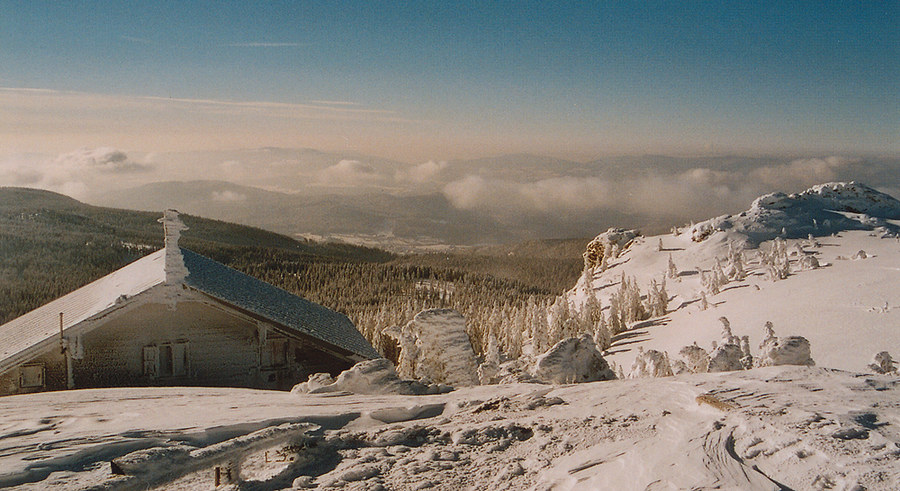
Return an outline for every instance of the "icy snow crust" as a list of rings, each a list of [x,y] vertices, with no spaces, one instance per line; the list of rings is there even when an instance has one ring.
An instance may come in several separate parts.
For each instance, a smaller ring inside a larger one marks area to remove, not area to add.
[[[779,366],[737,372],[681,375],[672,377],[605,381],[561,386],[522,384],[471,387],[432,396],[305,394],[225,388],[144,388],[80,390],[0,398],[0,485],[14,485],[24,489],[145,489],[151,485],[167,489],[212,489],[216,466],[233,477],[217,489],[284,489],[295,485],[324,488],[413,490],[429,484],[435,489],[745,489],[898,489],[900,485],[900,377],[885,375],[860,375],[815,367]],[[112,475],[112,460],[123,474]]]

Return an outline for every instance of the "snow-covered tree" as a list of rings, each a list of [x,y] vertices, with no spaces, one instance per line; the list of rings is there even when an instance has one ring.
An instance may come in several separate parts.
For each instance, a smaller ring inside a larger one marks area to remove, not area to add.
[[[743,253],[739,248],[735,248],[733,243],[729,243],[728,260],[727,268],[729,277],[732,279],[739,281],[746,277],[746,273],[744,269]]]
[[[673,260],[671,252],[668,257],[668,260],[666,276],[671,279],[677,279],[679,273],[677,268]]]
[[[704,291],[700,290],[700,309],[704,311],[708,309],[709,305],[707,297]]]
[[[643,351],[643,347],[638,347],[638,353],[633,363],[631,373],[631,378],[656,377],[661,377],[672,376],[673,374],[667,353],[654,350]]]
[[[692,345],[683,347],[679,352],[679,354],[683,359],[688,370],[693,373],[704,373],[708,372],[710,358],[708,352],[699,346],[698,346],[696,342]]]
[[[878,374],[897,374],[898,371],[896,365],[897,362],[893,360],[892,356],[886,351],[882,351],[873,356],[873,363],[869,364],[868,368]]]
[[[767,273],[772,280],[775,281],[787,278],[791,272],[786,243],[783,239],[779,237],[773,240],[769,252],[761,251],[760,256],[761,263],[766,267]]]
[[[615,292],[610,298],[610,304],[607,322],[611,335],[616,335],[626,330],[627,326],[622,314],[622,309],[620,296]]]
[[[800,336],[791,336],[784,338],[779,338],[775,336],[771,321],[766,323],[767,336],[760,345],[761,352],[754,365],[763,367],[767,366],[792,365],[813,366],[815,363],[811,356],[810,342],[805,338]]]
[[[741,363],[744,369],[749,369],[753,367],[753,357],[750,351],[749,342],[749,336],[745,335],[740,338],[740,345],[742,353]]]
[[[666,314],[668,305],[668,294],[665,288],[665,279],[662,280],[662,286],[658,285],[655,279],[651,279],[646,298],[646,310],[648,313],[649,317],[660,317]]]

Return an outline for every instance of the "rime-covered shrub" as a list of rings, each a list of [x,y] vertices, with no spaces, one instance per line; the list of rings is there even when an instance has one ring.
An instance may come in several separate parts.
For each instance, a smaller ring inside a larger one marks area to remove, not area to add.
[[[672,376],[673,372],[666,353],[655,350],[644,351],[642,347],[639,347],[638,353],[632,365],[631,373],[631,377],[635,378],[648,377],[661,377]]]
[[[800,257],[799,262],[799,266],[801,270],[810,270],[817,269],[821,266],[818,260],[815,255],[809,254],[805,254]]]
[[[790,263],[787,252],[787,246],[785,241],[779,237],[773,240],[769,251],[760,250],[760,259],[761,263],[766,269],[769,278],[775,281],[787,278],[790,274],[791,270]]]
[[[692,373],[705,373],[709,371],[710,357],[707,351],[695,343],[691,345],[683,347],[679,352],[687,369]]]
[[[880,374],[897,374],[898,370],[897,371],[896,363],[887,351],[883,351],[874,355],[872,364],[868,365],[868,368],[874,372]]]
[[[718,346],[711,352],[708,370],[710,372],[720,372],[741,370],[744,368],[741,359],[743,356],[740,346],[736,344],[724,344]]]

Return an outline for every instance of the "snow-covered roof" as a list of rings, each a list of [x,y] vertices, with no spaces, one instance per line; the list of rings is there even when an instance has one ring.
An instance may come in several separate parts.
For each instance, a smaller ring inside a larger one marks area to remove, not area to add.
[[[16,356],[33,346],[59,335],[60,324],[59,315],[63,313],[63,328],[67,329],[109,309],[113,308],[122,296],[131,297],[165,281],[164,262],[164,250],[160,250],[145,257],[91,283],[0,326],[0,370],[5,370],[12,364],[19,362]]]
[[[237,271],[222,264],[186,249],[181,249],[185,265],[190,273],[185,279],[185,284],[222,301],[278,324],[295,330],[367,358],[379,358],[379,354],[366,340],[346,316]]]
[[[366,358],[376,358],[380,356],[359,332],[346,316],[249,276],[189,250],[180,248],[188,274],[183,283],[213,298],[277,325],[312,337]],[[29,349],[59,337],[61,312],[64,331],[91,318],[102,316],[115,308],[125,300],[166,282],[165,248],[136,261],[112,273],[0,326],[0,371],[4,371],[30,356]]]

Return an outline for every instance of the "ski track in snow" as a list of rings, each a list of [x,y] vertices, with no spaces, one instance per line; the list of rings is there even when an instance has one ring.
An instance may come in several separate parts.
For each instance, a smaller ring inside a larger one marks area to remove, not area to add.
[[[296,485],[351,489],[855,489],[897,489],[900,483],[900,377],[853,374],[831,369],[781,366],[737,372],[553,386],[530,384],[470,387],[445,394],[422,396],[301,395],[240,389],[96,389],[1,398],[0,483],[27,489],[212,489],[217,465],[224,482],[216,489],[284,489]],[[114,459],[130,472],[127,476],[112,475],[110,461]],[[231,469],[233,482],[225,482],[226,468]]]

